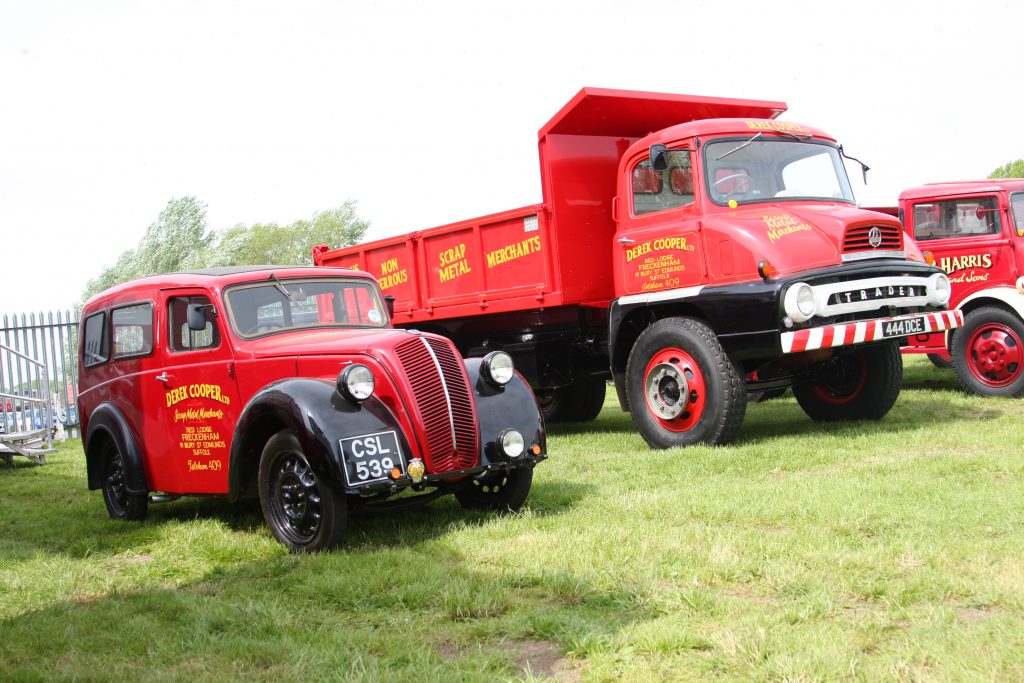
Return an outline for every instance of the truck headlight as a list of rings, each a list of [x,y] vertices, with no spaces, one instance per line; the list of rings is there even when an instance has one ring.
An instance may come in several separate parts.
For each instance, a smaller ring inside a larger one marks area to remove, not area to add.
[[[353,402],[361,402],[372,396],[375,386],[375,381],[372,371],[365,365],[354,363],[344,369],[339,375],[337,382],[337,388],[340,395]]]
[[[796,323],[804,322],[813,317],[816,310],[816,305],[813,288],[807,283],[798,282],[788,288],[784,301],[784,308],[787,315]]]
[[[951,294],[951,284],[948,277],[945,273],[937,273],[930,277],[931,298],[936,305],[944,305],[948,304]]]
[[[512,378],[514,374],[514,365],[511,356],[505,352],[501,351],[494,351],[486,355],[483,359],[481,367],[482,372],[485,378],[496,387],[501,387],[507,384]]]
[[[525,452],[525,441],[523,436],[519,431],[512,429],[508,429],[500,434],[498,441],[502,452],[507,458],[514,459],[519,457]]]

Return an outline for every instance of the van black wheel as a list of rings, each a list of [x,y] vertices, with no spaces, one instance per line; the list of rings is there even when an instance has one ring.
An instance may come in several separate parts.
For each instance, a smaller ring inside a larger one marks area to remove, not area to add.
[[[533,469],[529,467],[522,467],[509,471],[499,471],[491,473],[482,478],[471,480],[453,495],[465,509],[505,512],[513,512],[520,509],[528,496],[532,485]]]
[[[746,411],[747,393],[742,377],[725,352],[716,336],[705,323],[689,318],[667,318],[655,322],[641,333],[630,353],[626,370],[626,382],[631,416],[638,430],[650,447],[660,449],[701,443],[715,445],[729,443],[738,433]]]
[[[315,473],[310,465],[294,432],[287,430],[275,434],[264,447],[259,466],[258,483],[261,506],[264,517],[274,537],[294,553],[314,553],[330,549],[338,545],[343,538],[347,523],[347,503],[343,495],[337,493]]]
[[[109,439],[102,447],[101,455],[103,466],[103,480],[102,489],[104,500],[109,516],[113,519],[129,521],[145,519],[148,511],[148,493],[129,493],[127,489],[127,482],[125,461],[116,443]]]
[[[814,383],[794,385],[793,392],[799,405],[810,418],[819,421],[862,420],[878,420],[887,414],[894,404],[901,390],[903,374],[903,365],[899,347],[894,341],[865,347],[857,347],[832,361],[827,376]]]
[[[990,306],[977,309],[967,314],[962,327],[958,329],[953,339],[953,368],[961,384],[968,393],[983,396],[1018,397],[1024,396],[1024,322],[1016,315],[1003,309]]]

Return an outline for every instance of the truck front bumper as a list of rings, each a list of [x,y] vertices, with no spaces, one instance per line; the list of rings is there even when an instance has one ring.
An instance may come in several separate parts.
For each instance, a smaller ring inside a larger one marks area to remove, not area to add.
[[[926,334],[954,329],[963,324],[963,315],[961,310],[951,310],[933,313],[921,313],[809,328],[782,333],[780,338],[782,350],[784,354],[839,347],[884,340],[901,338],[916,334]]]

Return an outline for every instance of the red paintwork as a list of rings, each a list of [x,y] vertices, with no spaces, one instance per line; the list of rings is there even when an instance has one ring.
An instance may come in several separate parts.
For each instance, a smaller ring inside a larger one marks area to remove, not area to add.
[[[952,288],[950,308],[961,308],[966,301],[978,305],[989,299],[1016,306],[1019,316],[1024,308],[1024,298],[1015,293],[1015,283],[1024,273],[1024,208],[1014,212],[1010,204],[1010,196],[1024,192],[1024,179],[992,179],[928,184],[903,191],[899,198],[899,210],[890,209],[894,215],[902,214],[907,234],[917,239],[920,249],[933,253],[936,264],[943,268],[950,277]],[[940,202],[962,200],[968,205],[973,199],[995,198],[1001,230],[995,234],[965,234],[929,240],[923,225],[915,224],[915,206]],[[906,353],[924,353],[943,354],[947,352],[945,333],[911,337],[913,345],[902,349]]]
[[[83,435],[87,434],[92,413],[102,402],[111,402],[123,412],[137,444],[144,451],[149,490],[171,493],[227,493],[229,456],[234,428],[240,412],[252,396],[272,382],[286,378],[307,377],[335,380],[342,365],[355,360],[371,367],[378,380],[374,394],[393,412],[414,451],[409,457],[419,457],[416,444],[424,442],[425,432],[408,412],[406,390],[381,362],[393,358],[396,343],[409,337],[395,329],[332,329],[286,332],[250,340],[239,337],[229,328],[226,315],[219,315],[221,345],[207,350],[175,353],[168,348],[167,303],[171,297],[191,294],[208,296],[219,310],[224,310],[223,290],[234,283],[266,280],[268,271],[250,271],[228,275],[174,274],[149,277],[112,288],[86,302],[82,312],[83,328],[85,319],[97,310],[131,303],[152,302],[154,306],[153,353],[143,357],[121,359],[86,369],[81,349],[78,405]],[[216,416],[196,420],[196,424],[211,428],[209,441],[216,443],[205,456],[188,457],[181,425],[190,423],[185,411],[202,409],[222,412]],[[283,281],[297,277],[325,277],[322,267],[275,267],[272,272]],[[192,387],[215,384],[222,400],[214,402],[194,396]],[[365,273],[332,268],[326,275],[370,280]],[[156,375],[165,372],[170,376],[168,383],[156,379]],[[176,389],[186,392],[181,400],[171,392]]]

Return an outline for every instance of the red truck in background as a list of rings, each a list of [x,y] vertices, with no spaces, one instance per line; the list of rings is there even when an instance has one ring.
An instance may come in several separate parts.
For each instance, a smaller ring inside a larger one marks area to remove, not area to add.
[[[950,289],[946,273],[927,263],[894,217],[857,208],[845,170],[843,149],[823,130],[775,119],[787,106],[778,102],[584,88],[538,132],[544,203],[342,249],[314,248],[314,263],[368,270],[393,299],[395,324],[444,334],[468,357],[499,349],[508,352],[539,395],[548,420],[587,420],[602,408],[606,378],[613,378],[621,407],[630,411],[640,433],[651,447],[727,443],[737,434],[745,413],[748,392],[791,386],[802,409],[815,420],[879,419],[896,401],[902,380],[899,346],[912,333],[945,331],[960,324],[958,314],[944,312]]]
[[[951,306],[963,312],[964,324],[956,333],[914,334],[904,352],[926,354],[939,367],[952,366],[961,384],[968,392],[984,396],[1024,396],[1024,179],[1003,179],[928,184],[900,193],[898,214],[906,230],[948,275],[952,285]]]

